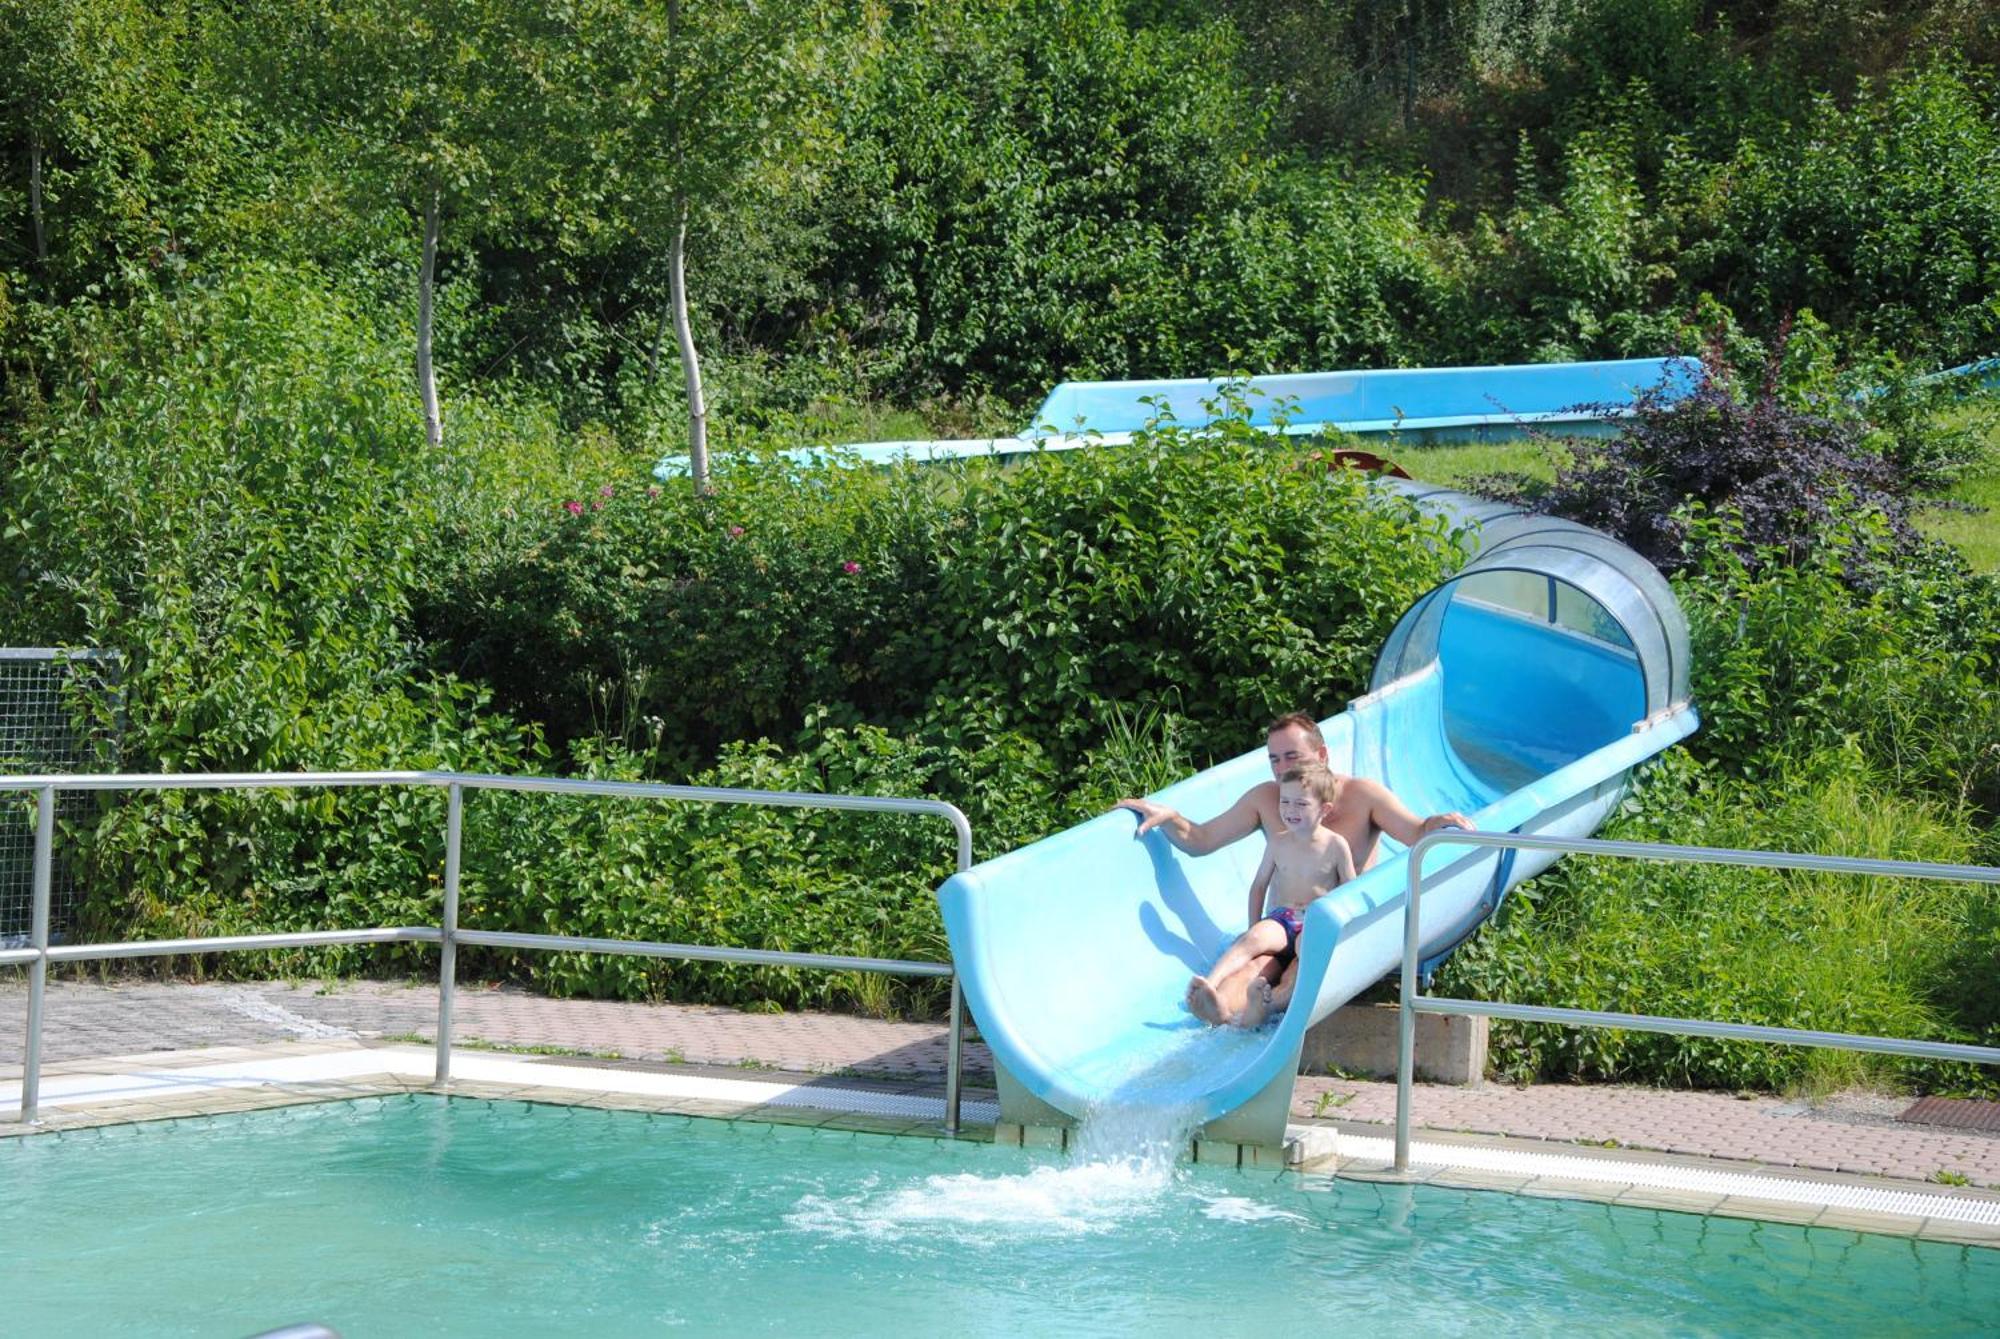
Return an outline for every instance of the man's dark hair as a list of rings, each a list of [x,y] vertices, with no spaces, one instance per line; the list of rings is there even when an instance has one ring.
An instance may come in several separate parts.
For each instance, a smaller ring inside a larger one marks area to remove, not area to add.
[[[1325,748],[1325,740],[1318,724],[1312,716],[1304,712],[1292,712],[1279,717],[1271,723],[1266,732],[1267,736],[1280,730],[1295,726],[1303,730],[1311,742],[1321,748]]]

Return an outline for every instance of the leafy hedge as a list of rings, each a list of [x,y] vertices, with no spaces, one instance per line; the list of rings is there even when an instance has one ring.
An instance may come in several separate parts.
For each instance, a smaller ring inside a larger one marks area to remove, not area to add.
[[[405,370],[391,345],[349,306],[296,274],[256,270],[228,284],[106,311],[79,304],[47,331],[46,400],[29,408],[11,436],[0,515],[0,620],[12,641],[116,648],[123,656],[122,704],[81,703],[95,713],[122,710],[123,764],[133,771],[365,770],[437,766],[518,771],[539,756],[533,735],[490,713],[486,693],[462,679],[425,673],[407,634],[410,600],[438,503],[460,479],[453,461],[414,449]],[[347,796],[149,794],[114,802],[81,841],[97,872],[87,912],[99,929],[159,935],[389,923],[417,914],[442,844],[434,796],[369,791]]]
[[[1447,538],[1409,504],[1369,495],[1359,476],[1266,444],[1226,405],[1214,425],[1160,424],[1123,450],[1036,454],[1010,470],[982,463],[911,470],[801,469],[772,458],[731,469],[715,495],[610,481],[574,498],[550,499],[504,553],[460,569],[429,591],[418,620],[440,658],[496,687],[503,705],[569,739],[610,731],[683,767],[703,765],[726,740],[790,736],[815,706],[841,724],[864,721],[899,729],[976,715],[1032,737],[1064,769],[1081,761],[1113,707],[1151,703],[1187,718],[1191,749],[1225,757],[1243,749],[1246,725],[1306,702],[1335,702],[1360,690],[1393,619],[1452,562]]]
[[[1514,894],[1493,924],[1459,950],[1442,971],[1441,991],[1512,1002],[1985,1044],[2000,1040],[2000,996],[1993,988],[1996,941],[1991,889],[1980,886],[1571,858]],[[1952,863],[1994,858],[1951,806],[1901,793],[1856,750],[1836,749],[1810,755],[1767,784],[1745,782],[1675,753],[1650,769],[1637,794],[1600,835],[1618,839]],[[1501,1024],[1492,1042],[1495,1067],[1515,1079],[1596,1079],[1729,1088],[1841,1087],[1868,1075],[1925,1073],[1948,1088],[1991,1091],[1995,1081],[1974,1066],[1913,1065],[1842,1053],[1662,1034]]]

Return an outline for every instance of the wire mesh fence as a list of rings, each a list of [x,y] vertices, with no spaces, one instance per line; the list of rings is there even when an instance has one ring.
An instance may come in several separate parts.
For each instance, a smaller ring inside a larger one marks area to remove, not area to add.
[[[116,652],[38,648],[0,648],[0,773],[28,774],[115,771],[118,764],[120,659]],[[26,944],[31,928],[34,863],[33,798],[30,794],[0,805],[0,947]],[[51,940],[65,938],[75,924],[82,897],[75,867],[58,843],[50,909]],[[97,798],[82,792],[57,792],[57,825],[81,822],[96,810]]]

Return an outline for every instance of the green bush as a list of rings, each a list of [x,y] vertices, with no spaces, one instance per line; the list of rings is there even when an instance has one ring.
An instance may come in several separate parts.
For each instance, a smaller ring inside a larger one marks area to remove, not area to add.
[[[844,467],[798,469],[779,458],[720,457],[716,492],[704,495],[620,472],[567,496],[542,496],[512,529],[487,528],[495,551],[429,582],[416,615],[437,656],[493,685],[503,704],[546,725],[557,743],[606,735],[661,752],[675,771],[706,766],[728,741],[794,732],[814,703],[843,704],[847,714],[905,721],[919,714],[926,686],[891,674],[898,644],[928,631],[918,608],[929,587],[931,534],[952,517],[950,471],[875,472]]]
[[[956,839],[944,819],[806,809],[486,793],[469,806],[462,923],[481,928],[934,961],[950,958],[933,891],[955,869]],[[1033,742],[974,718],[923,735],[897,736],[873,726],[836,727],[815,716],[797,749],[787,752],[768,742],[731,744],[715,767],[692,778],[699,785],[793,792],[939,797],[960,805],[972,823],[976,858],[987,858],[1085,817]],[[524,977],[553,993],[802,1008],[853,1005],[878,1014],[940,1012],[946,992],[937,980],[582,954],[537,954],[486,960],[491,967]],[[647,761],[614,746],[585,748],[579,762],[588,776],[641,780]]]
[[[821,359],[859,347],[879,388],[905,398],[988,388],[1030,402],[1065,377],[1163,377],[1247,367],[1265,370],[1423,362],[1446,318],[1447,278],[1421,225],[1425,181],[1397,165],[1290,162],[1270,145],[1271,105],[1233,70],[1240,39],[1232,22],[1212,16],[1186,27],[1136,22],[1113,0],[1079,4],[948,5],[897,11],[884,35],[889,48],[853,90],[842,117],[844,152],[827,179],[828,246],[811,279],[820,295],[800,342]]]
[[[1703,713],[1703,728],[1689,747],[1736,774],[1767,778],[1804,756],[1852,743],[1901,793],[1927,793],[1954,810],[2000,812],[2000,687],[1995,686],[1995,664],[2000,658],[2000,581],[1970,574],[1962,560],[1937,545],[1925,547],[1872,583],[1860,583],[1828,552],[1792,568],[1766,554],[1761,565],[1743,553],[1739,530],[1727,522],[1697,521],[1690,544],[1697,565],[1674,582],[1693,635],[1694,698]]]
[[[80,306],[64,314],[51,345],[48,399],[19,425],[0,504],[0,568],[9,574],[3,609],[11,640],[114,648],[123,654],[123,765],[135,771],[375,770],[445,766],[518,770],[534,758],[532,739],[488,712],[484,692],[461,680],[423,673],[408,635],[408,605],[436,499],[454,476],[448,461],[422,448],[402,359],[360,316],[302,274],[248,270],[229,283],[143,299],[118,312]],[[88,913],[97,924],[149,936],[382,922],[419,914],[443,833],[435,799],[405,792],[349,796],[143,794],[119,802],[81,840],[98,873]]]
[[[2000,338],[2000,311],[1992,297],[2000,288],[2000,176],[1992,170],[2000,149],[1990,74],[1947,62],[1919,66],[1864,90],[1851,107],[1822,96],[1796,121],[1744,137],[1729,160],[1686,175],[1670,210],[1682,216],[1692,264],[1683,268],[1684,280],[1713,291],[1769,329],[1789,310],[1807,306],[1845,332],[1851,346],[1936,350],[1948,363],[1976,355]]]
[[[1495,922],[1443,968],[1440,991],[1506,1001],[1897,1037],[1990,1041],[1994,1034],[1992,889],[1979,886],[1568,857],[1550,873],[1516,891]],[[1849,749],[1813,755],[1767,783],[1744,783],[1673,753],[1656,766],[1602,835],[1622,839],[1965,864],[1976,851],[1975,829],[1946,806],[1904,796]],[[1516,1079],[1597,1079],[1730,1088],[1838,1087],[1871,1076],[1927,1074],[1935,1083],[1944,1067],[1916,1067],[1847,1053],[1648,1033],[1496,1024],[1492,1050],[1497,1068]],[[1944,1083],[1992,1087],[1992,1080],[1961,1066]]]
[[[1220,437],[1166,423],[1140,434],[1129,448],[1034,457],[965,509],[961,521],[942,530],[937,653],[905,671],[938,681],[938,702],[984,702],[1067,761],[1078,758],[1113,703],[1158,703],[1184,714],[1195,756],[1229,757],[1243,748],[1246,726],[1300,705],[1338,702],[1363,690],[1377,650],[1403,609],[1454,565],[1459,551],[1409,503],[1370,493],[1361,476],[1259,441],[1238,416],[1221,419]]]
[[[1250,429],[1240,404],[1209,425],[1157,424],[1124,449],[1035,454],[1017,467],[803,468],[768,458],[723,467],[715,493],[607,482],[582,497],[546,499],[510,554],[430,593],[419,618],[445,661],[494,685],[503,705],[571,740],[608,732],[661,753],[669,771],[705,766],[730,739],[790,737],[816,706],[841,723],[872,722],[898,731],[976,711],[1029,736],[1066,770],[1098,743],[1097,727],[1117,704],[1152,704],[1181,715],[1192,756],[1230,756],[1244,747],[1246,725],[1304,703],[1333,703],[1362,690],[1380,642],[1401,610],[1449,566],[1455,549],[1409,504],[1371,495],[1359,475],[1333,470]]]

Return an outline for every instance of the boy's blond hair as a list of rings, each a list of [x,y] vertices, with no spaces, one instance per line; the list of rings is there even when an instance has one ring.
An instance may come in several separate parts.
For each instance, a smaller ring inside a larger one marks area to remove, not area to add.
[[[1306,763],[1287,769],[1279,778],[1280,785],[1296,783],[1307,793],[1314,796],[1323,804],[1332,803],[1338,790],[1338,780],[1328,767],[1317,763]]]

